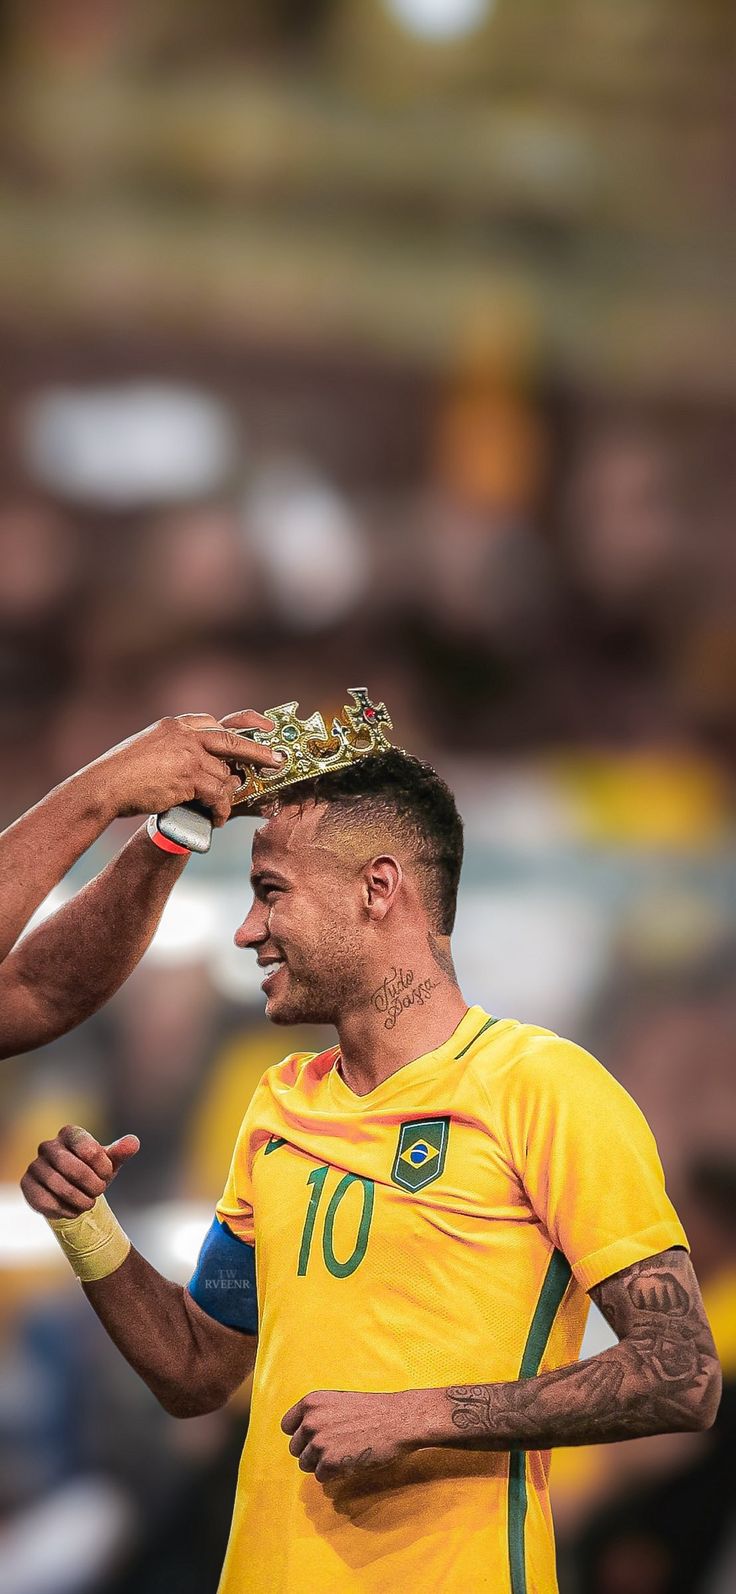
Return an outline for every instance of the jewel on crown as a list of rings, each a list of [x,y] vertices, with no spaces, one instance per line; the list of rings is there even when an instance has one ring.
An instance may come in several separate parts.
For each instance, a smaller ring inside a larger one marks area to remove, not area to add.
[[[246,766],[244,783],[235,795],[234,804],[250,808],[299,781],[349,766],[370,755],[386,751],[391,745],[382,728],[394,729],[384,703],[373,703],[364,686],[347,689],[354,702],[344,706],[341,715],[335,716],[328,733],[322,713],[314,712],[306,721],[298,718],[296,700],[265,710],[265,715],[276,723],[272,732],[252,732],[249,738],[263,745],[279,749],[285,756],[284,763],[275,770],[256,769]]]

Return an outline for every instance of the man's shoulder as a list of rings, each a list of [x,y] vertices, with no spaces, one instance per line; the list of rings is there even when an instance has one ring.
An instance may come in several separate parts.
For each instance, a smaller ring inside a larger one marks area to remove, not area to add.
[[[497,1068],[516,1064],[523,1057],[529,1053],[540,1055],[546,1047],[560,1045],[561,1037],[549,1029],[510,1017],[497,1017],[487,1016],[467,1052],[468,1063],[476,1066]]]
[[[469,1068],[484,1085],[493,1084],[497,1090],[505,1083],[514,1091],[536,1081],[542,1085],[548,1082],[596,1080],[602,1076],[610,1078],[602,1064],[579,1044],[546,1027],[513,1019],[496,1020],[479,1038],[468,1058]]]

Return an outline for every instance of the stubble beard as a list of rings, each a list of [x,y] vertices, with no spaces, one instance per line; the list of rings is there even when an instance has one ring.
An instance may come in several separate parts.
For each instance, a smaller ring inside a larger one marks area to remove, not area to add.
[[[283,995],[269,998],[266,1009],[266,1016],[270,1022],[284,1026],[309,1023],[337,1026],[341,1016],[364,1000],[368,1001],[368,992],[358,952],[347,960],[342,946],[339,960],[335,957],[333,949],[323,946],[314,955],[315,971],[295,972],[288,960],[286,967],[288,986]]]

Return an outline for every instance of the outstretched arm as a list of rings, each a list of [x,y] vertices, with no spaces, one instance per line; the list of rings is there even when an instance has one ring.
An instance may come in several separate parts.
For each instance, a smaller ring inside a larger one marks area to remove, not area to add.
[[[0,1058],[46,1044],[75,1026],[103,1006],[133,971],[152,939],[173,886],[187,863],[186,857],[168,854],[155,847],[144,829],[134,835],[108,866],[96,877],[19,944],[0,969]]]
[[[90,1302],[112,1340],[168,1412],[179,1417],[197,1416],[221,1407],[254,1366],[257,1336],[223,1324],[201,1309],[187,1289],[166,1279],[131,1246],[102,1198],[122,1164],[140,1148],[136,1136],[125,1136],[106,1148],[79,1126],[65,1126],[54,1140],[44,1142],[20,1183],[27,1202],[57,1228],[62,1225],[61,1243],[70,1256],[69,1241],[77,1247],[80,1260],[75,1267]],[[106,1276],[88,1277],[109,1267]],[[86,1213],[86,1230],[79,1222]]]
[[[382,1465],[416,1449],[435,1446],[483,1450],[534,1449],[607,1442],[656,1433],[705,1429],[714,1422],[722,1390],[719,1364],[692,1265],[685,1249],[673,1248],[631,1266],[594,1287],[591,1294],[619,1337],[619,1344],[593,1358],[523,1380],[410,1391],[385,1395],[319,1391],[308,1395],[286,1414],[281,1427],[292,1436],[290,1448],[303,1470],[314,1471],[320,1481],[357,1468]]]
[[[115,817],[161,810],[196,797],[209,806],[216,824],[225,823],[239,781],[225,760],[244,750],[236,729],[269,728],[272,722],[252,711],[242,711],[221,724],[208,715],[187,715],[161,721],[126,741],[62,784],[0,836],[0,1007],[0,1057],[28,1050],[66,1032],[98,1009],[128,977],[151,940],[168,897],[187,859],[161,853],[141,831],[107,868],[67,904],[10,951],[38,904]],[[271,751],[248,741],[248,761],[274,764]]]

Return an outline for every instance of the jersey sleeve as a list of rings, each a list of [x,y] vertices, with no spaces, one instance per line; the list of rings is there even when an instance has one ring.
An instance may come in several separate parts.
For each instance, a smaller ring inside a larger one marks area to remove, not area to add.
[[[250,1101],[239,1129],[224,1189],[215,1209],[217,1218],[226,1224],[232,1233],[251,1246],[255,1244],[255,1235],[252,1178],[252,1168],[255,1149],[260,1142],[268,1139],[268,1132],[259,1126],[264,1102],[264,1082],[269,1075],[265,1075],[257,1087]]]
[[[507,1120],[513,1160],[534,1210],[556,1246],[566,1256],[577,1280],[586,1291],[612,1274],[674,1245],[689,1249],[686,1234],[669,1199],[654,1136],[639,1107],[612,1075],[586,1051],[553,1035],[533,1038],[511,1074]]]

